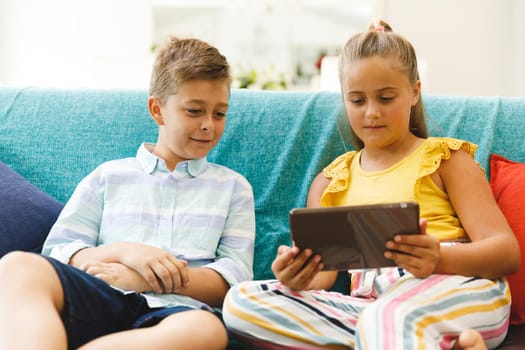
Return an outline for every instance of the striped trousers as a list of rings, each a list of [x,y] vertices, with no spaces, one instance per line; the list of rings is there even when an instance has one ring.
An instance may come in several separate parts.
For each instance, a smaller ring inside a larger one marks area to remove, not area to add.
[[[508,284],[505,279],[492,280],[454,275],[432,275],[425,279],[419,279],[399,268],[388,268],[380,270],[353,271],[350,295],[320,290],[310,291],[293,291],[274,280],[244,282],[231,288],[226,297],[223,309],[224,320],[229,330],[280,344],[303,349],[314,349],[322,346],[337,345],[355,349],[385,350],[436,349],[451,349],[459,333],[466,329],[476,329],[482,334],[488,347],[493,348],[502,343],[508,328],[511,298]]]

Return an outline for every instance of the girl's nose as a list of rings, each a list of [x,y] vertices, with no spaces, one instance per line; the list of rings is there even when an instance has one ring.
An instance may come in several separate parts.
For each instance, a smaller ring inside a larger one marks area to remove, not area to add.
[[[376,119],[380,117],[380,112],[378,107],[371,103],[370,103],[366,111],[366,115],[365,116],[370,119]]]

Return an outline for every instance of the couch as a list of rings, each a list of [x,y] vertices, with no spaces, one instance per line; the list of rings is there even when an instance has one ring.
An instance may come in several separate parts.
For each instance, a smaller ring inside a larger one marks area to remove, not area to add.
[[[50,226],[80,180],[100,163],[111,159],[133,156],[142,141],[156,142],[157,129],[146,109],[147,90],[131,90],[61,89],[26,87],[0,87],[0,256],[13,249],[38,251]],[[221,141],[209,156],[209,160],[228,166],[244,175],[251,183],[254,190],[256,215],[256,235],[254,273],[256,279],[272,278],[270,265],[279,244],[289,244],[288,213],[293,207],[304,207],[309,185],[315,175],[336,156],[352,148],[345,139],[348,133],[340,95],[335,92],[262,91],[234,89],[231,95],[226,131]],[[525,98],[447,96],[427,94],[423,96],[429,116],[428,123],[431,134],[462,138],[479,144],[476,160],[485,168],[496,197],[522,244],[522,253],[525,246],[524,215],[520,209],[525,209]],[[507,339],[500,349],[525,349],[525,270],[511,276],[513,299],[513,319]],[[243,348],[242,340],[233,340],[229,348]],[[348,286],[343,276],[336,288],[343,289]]]

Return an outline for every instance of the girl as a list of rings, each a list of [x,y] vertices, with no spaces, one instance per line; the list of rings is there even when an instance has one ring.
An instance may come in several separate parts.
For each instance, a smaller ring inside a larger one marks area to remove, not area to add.
[[[484,172],[473,159],[477,146],[458,139],[428,137],[415,51],[410,43],[392,31],[386,23],[380,22],[368,31],[352,36],[341,51],[339,72],[342,94],[356,149],[337,158],[314,179],[307,200],[307,207],[369,204],[385,202],[417,201],[420,206],[422,235],[399,235],[386,244],[385,257],[394,260],[398,267],[375,270],[352,271],[352,281],[349,295],[328,291],[336,281],[337,271],[322,271],[323,261],[307,247],[280,247],[271,267],[278,281],[246,282],[230,290],[225,300],[224,319],[230,330],[284,345],[304,348],[405,349],[444,349],[457,348],[484,349],[482,337],[491,349],[501,343],[506,335],[510,305],[510,290],[503,276],[516,272],[520,264],[519,246],[502,213],[495,202]],[[469,331],[457,341],[459,334],[466,329],[474,329],[480,332]]]

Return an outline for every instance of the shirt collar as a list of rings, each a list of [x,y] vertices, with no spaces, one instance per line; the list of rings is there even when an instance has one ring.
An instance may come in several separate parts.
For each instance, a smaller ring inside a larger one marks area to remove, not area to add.
[[[146,173],[151,174],[155,171],[166,173],[170,173],[170,172],[165,163],[163,159],[155,155],[149,150],[153,148],[153,144],[147,143],[142,143],[137,152],[136,159],[138,163]],[[193,159],[178,163],[173,172],[171,172],[176,178],[184,177],[185,176],[196,177],[202,174],[206,169],[208,164],[207,160],[204,156],[203,158]]]

